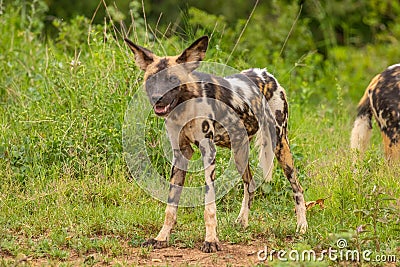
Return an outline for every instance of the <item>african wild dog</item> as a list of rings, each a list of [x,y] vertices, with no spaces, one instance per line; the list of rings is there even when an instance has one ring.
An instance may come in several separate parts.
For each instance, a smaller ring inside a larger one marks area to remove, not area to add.
[[[372,124],[372,116],[374,116],[379,126],[383,140],[386,158],[389,160],[400,160],[400,63],[389,67],[384,71],[373,78],[366,90],[358,105],[358,113],[351,136],[351,148],[359,150],[361,154],[366,150],[371,136]]]
[[[134,54],[136,63],[144,72],[145,89],[156,115],[166,118],[165,123],[173,151],[173,164],[171,172],[168,202],[165,213],[165,220],[162,228],[156,238],[147,240],[143,245],[158,248],[166,247],[171,230],[176,222],[177,209],[185,178],[188,161],[194,152],[191,143],[200,148],[204,164],[206,185],[204,215],[206,230],[205,241],[201,249],[205,252],[214,252],[220,249],[216,229],[217,225],[214,180],[215,180],[215,145],[232,149],[236,165],[244,180],[244,196],[237,222],[246,227],[248,226],[248,215],[255,189],[255,182],[251,173],[245,148],[250,139],[257,134],[257,141],[260,151],[260,163],[266,180],[271,179],[274,153],[293,189],[297,219],[297,231],[305,233],[307,226],[305,203],[302,188],[298,182],[287,137],[288,106],[285,92],[274,77],[264,69],[249,69],[225,78],[195,71],[205,56],[208,45],[208,37],[204,35],[177,56],[158,57],[147,49],[137,45],[126,39],[125,40]],[[276,135],[275,142],[271,135]]]

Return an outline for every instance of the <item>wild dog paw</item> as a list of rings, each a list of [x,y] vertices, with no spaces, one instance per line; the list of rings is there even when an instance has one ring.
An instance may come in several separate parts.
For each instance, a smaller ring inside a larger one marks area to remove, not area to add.
[[[150,247],[150,246],[156,249],[164,248],[168,246],[167,241],[159,241],[153,238],[151,238],[144,242],[143,242],[141,246],[144,247]]]
[[[202,246],[201,248],[201,252],[202,251],[206,253],[209,253],[216,252],[221,250],[221,248],[218,242],[209,242],[205,241]]]
[[[308,224],[307,221],[302,221],[304,222],[299,222],[297,223],[296,232],[300,234],[305,234],[308,228]]]
[[[235,223],[242,226],[243,228],[247,228],[248,226],[248,218],[243,218],[245,217],[238,215],[240,216],[236,219]]]

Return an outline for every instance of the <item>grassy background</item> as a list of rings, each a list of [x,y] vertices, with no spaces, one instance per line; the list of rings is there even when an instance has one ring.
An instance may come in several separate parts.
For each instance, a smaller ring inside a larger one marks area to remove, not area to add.
[[[134,181],[128,171],[123,157],[122,132],[125,111],[133,95],[140,88],[142,73],[134,66],[132,56],[110,22],[99,26],[91,25],[87,19],[79,16],[68,22],[58,21],[59,34],[56,40],[41,40],[40,7],[33,5],[26,10],[28,16],[22,16],[19,7],[9,5],[0,18],[0,178],[0,254],[15,257],[22,254],[34,257],[44,257],[56,262],[65,260],[74,254],[84,257],[93,252],[101,252],[106,260],[123,255],[125,242],[136,247],[146,238],[155,236],[162,225],[165,205],[149,197]],[[226,62],[238,69],[267,66],[287,90],[290,102],[289,136],[300,180],[305,190],[306,201],[325,198],[325,209],[314,208],[308,214],[310,230],[302,237],[294,236],[295,221],[290,186],[279,167],[274,173],[273,182],[261,186],[257,193],[250,217],[250,227],[244,231],[233,224],[239,212],[243,188],[239,184],[217,203],[220,241],[246,244],[255,240],[263,240],[276,249],[323,249],[334,245],[340,236],[348,240],[349,248],[362,250],[369,249],[378,254],[399,254],[399,225],[400,205],[399,166],[390,166],[384,161],[379,133],[375,128],[371,147],[365,156],[353,166],[349,149],[349,135],[355,115],[357,102],[371,78],[400,56],[397,44],[370,45],[362,48],[332,47],[328,59],[315,52],[296,54],[295,43],[288,43],[289,51],[285,58],[277,51],[266,50],[262,46],[252,52],[239,49],[230,57],[234,42],[215,31],[212,38],[207,56],[209,62]],[[203,207],[179,209],[177,225],[171,237],[171,244],[180,247],[196,247],[204,238]],[[147,40],[144,36],[154,36],[144,31],[144,21],[136,21],[136,30],[132,37],[136,42],[153,47],[154,52],[176,54],[200,34],[209,33],[206,26],[193,28],[185,38],[176,37]],[[150,134],[155,141],[162,132],[162,121],[151,116],[149,123],[155,129]],[[167,169],[164,160],[150,144],[154,163],[164,174]],[[242,39],[249,41],[256,33],[252,23]],[[191,23],[203,15],[193,12]],[[360,233],[355,230],[362,224],[367,231]],[[232,49],[227,51],[221,48],[221,44]],[[223,169],[224,157],[218,160]],[[193,180],[201,179],[201,172]]]

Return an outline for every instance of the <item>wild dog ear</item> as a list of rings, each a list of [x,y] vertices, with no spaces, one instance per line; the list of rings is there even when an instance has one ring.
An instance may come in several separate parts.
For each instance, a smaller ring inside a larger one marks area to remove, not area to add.
[[[139,46],[135,44],[130,40],[126,38],[125,37],[125,41],[134,54],[135,56],[135,62],[138,67],[142,70],[146,70],[148,66],[149,65],[153,62],[156,56],[154,53],[147,49],[143,47]]]
[[[188,64],[191,69],[193,70],[199,66],[198,62],[203,60],[208,46],[208,40],[209,40],[208,36],[202,36],[193,43],[186,49],[181,54],[176,61],[178,64],[185,63],[193,62],[192,64]]]

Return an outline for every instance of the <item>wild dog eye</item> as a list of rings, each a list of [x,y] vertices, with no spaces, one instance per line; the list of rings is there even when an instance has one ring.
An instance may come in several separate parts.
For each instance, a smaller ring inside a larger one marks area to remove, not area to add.
[[[172,84],[179,84],[179,80],[178,77],[174,76],[170,76],[169,78],[169,82]]]

